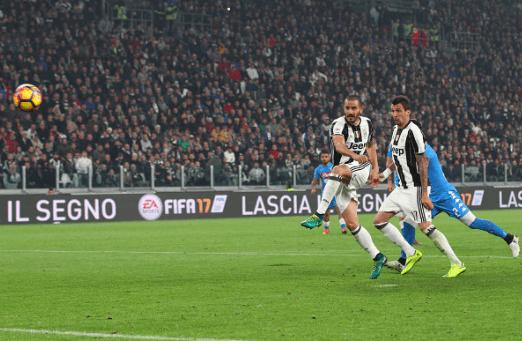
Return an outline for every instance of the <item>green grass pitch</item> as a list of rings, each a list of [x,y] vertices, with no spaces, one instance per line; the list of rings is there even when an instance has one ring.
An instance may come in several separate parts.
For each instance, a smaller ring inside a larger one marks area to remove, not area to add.
[[[509,248],[503,240],[482,231],[471,230],[458,221],[441,215],[435,219],[435,225],[444,232],[455,251],[468,267],[466,274],[450,279],[441,277],[449,270],[449,262],[423,234],[416,234],[424,258],[404,277],[385,268],[377,280],[368,279],[374,263],[350,234],[342,235],[335,216],[329,235],[322,235],[322,229],[307,230],[298,225],[305,217],[265,218],[45,225],[2,226],[0,234],[0,340],[90,340],[99,339],[190,340],[419,340],[520,340],[522,277],[522,259],[513,259]],[[478,217],[492,220],[509,232],[522,236],[522,210],[476,211]],[[368,230],[378,248],[392,260],[398,259],[399,249],[372,226],[373,215],[360,215],[359,220]]]

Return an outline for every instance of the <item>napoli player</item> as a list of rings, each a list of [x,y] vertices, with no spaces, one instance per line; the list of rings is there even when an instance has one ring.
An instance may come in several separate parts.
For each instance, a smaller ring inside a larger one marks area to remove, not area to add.
[[[433,218],[441,212],[445,212],[451,217],[456,218],[472,229],[479,229],[490,233],[496,236],[504,239],[511,249],[513,257],[517,258],[520,252],[519,237],[513,235],[505,231],[491,221],[477,218],[470,210],[465,203],[461,201],[460,196],[455,187],[446,180],[436,154],[430,145],[426,145],[426,156],[429,162],[428,169],[428,177],[430,181],[432,190],[429,196],[433,203],[434,207],[432,214]],[[408,216],[403,221],[404,227],[402,231],[404,238],[412,245],[415,238],[415,227],[417,224]],[[404,251],[401,251],[401,256],[398,261],[391,261],[386,264],[387,267],[400,271],[404,268],[406,257]],[[392,155],[391,145],[389,147],[387,165],[391,165],[393,163],[391,159]],[[388,190],[392,191],[393,185],[390,178],[388,181]],[[395,182],[396,186],[398,182],[398,176],[396,176]]]
[[[320,156],[321,163],[323,164],[315,169],[314,176],[312,183],[312,195],[315,195],[316,189],[316,184],[320,178],[322,185],[322,191],[323,191],[332,170],[332,164],[330,161],[330,157],[328,152],[323,151]],[[341,230],[343,234],[347,233],[345,222],[338,207],[336,202],[334,197],[325,213],[324,218],[324,229],[323,234],[329,234],[329,221],[330,209],[335,208],[338,214],[339,218],[339,222],[341,226]]]

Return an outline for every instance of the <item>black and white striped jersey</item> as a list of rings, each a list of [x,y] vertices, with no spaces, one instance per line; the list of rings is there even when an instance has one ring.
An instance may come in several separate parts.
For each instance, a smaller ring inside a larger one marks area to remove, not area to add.
[[[344,136],[346,147],[355,153],[360,155],[365,153],[367,143],[373,143],[375,131],[371,120],[365,117],[359,116],[359,123],[356,127],[349,124],[344,116],[343,116],[335,120],[334,120],[330,127],[330,142],[331,158],[333,166],[351,163],[355,161],[352,158],[341,154],[336,151],[333,141],[333,135],[339,135]]]
[[[404,129],[400,129],[396,125],[393,131],[391,143],[392,149],[392,158],[399,176],[399,186],[404,188],[417,187],[421,187],[421,179],[417,161],[415,155],[425,153],[426,147],[426,138],[420,127],[420,124],[416,120],[411,120]]]

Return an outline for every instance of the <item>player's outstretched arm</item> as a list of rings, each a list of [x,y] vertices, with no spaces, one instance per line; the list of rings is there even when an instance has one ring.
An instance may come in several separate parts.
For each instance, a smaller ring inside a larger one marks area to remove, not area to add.
[[[356,161],[357,161],[362,164],[368,161],[368,157],[365,155],[360,155],[355,153],[349,149],[346,145],[345,139],[344,136],[340,135],[333,135],[332,138],[334,145],[335,150],[342,155],[350,157]]]
[[[390,193],[391,192],[394,190],[394,186],[392,177],[388,177],[387,184],[387,189]]]
[[[379,184],[379,169],[377,155],[376,149],[374,144],[372,143],[368,143],[366,144],[366,148],[369,158],[369,159],[373,167],[372,171],[371,171],[367,184],[371,184],[373,188],[377,187]]]
[[[418,164],[420,173],[422,194],[421,199],[423,206],[430,210],[432,210],[434,206],[429,197],[427,189],[428,185],[428,168],[429,162],[424,153],[420,154],[416,154],[416,160]]]
[[[387,168],[384,172],[379,174],[378,177],[378,181],[381,182],[382,182],[388,178],[394,172],[396,168],[391,157],[387,157],[387,165],[386,163]]]
[[[314,178],[312,181],[311,185],[312,189],[311,190],[311,194],[314,195],[316,191],[317,178]]]

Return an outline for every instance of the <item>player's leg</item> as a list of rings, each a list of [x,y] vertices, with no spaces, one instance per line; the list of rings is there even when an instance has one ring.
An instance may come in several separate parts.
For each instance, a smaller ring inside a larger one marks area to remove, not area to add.
[[[340,165],[333,167],[330,177],[324,188],[322,200],[318,208],[317,213],[320,214],[324,214],[326,210],[334,198],[339,192],[343,182],[347,185],[350,181],[352,176],[352,171],[348,165]]]
[[[342,215],[346,222],[346,226],[362,248],[367,251],[375,263],[374,268],[370,276],[371,280],[377,278],[380,274],[382,268],[387,261],[387,258],[376,247],[369,233],[358,221],[357,210],[358,203],[355,199],[357,197],[355,192],[355,198],[351,196],[346,189],[345,192],[338,195],[338,201],[339,209],[343,212]]]
[[[337,207],[337,204],[335,208],[339,218],[339,222],[341,227],[341,230],[343,234],[347,234],[346,224],[344,218],[343,218],[338,206]]]
[[[379,230],[391,241],[395,244],[401,247],[405,252],[408,257],[414,256],[416,250],[408,243],[396,227],[388,221],[397,213],[394,212],[379,211],[373,221],[375,227]]]
[[[518,237],[507,232],[494,223],[488,220],[477,218],[468,208],[468,212],[464,216],[457,218],[462,222],[469,227],[473,229],[477,229],[482,230],[499,237],[505,240],[509,247],[512,252],[513,257],[517,258],[520,252],[519,239]]]
[[[410,271],[416,262],[421,259],[422,255],[420,251],[416,250],[407,242],[403,236],[399,231],[393,224],[389,223],[389,221],[395,214],[395,212],[391,212],[379,211],[376,216],[374,220],[374,226],[379,230],[391,241],[395,244],[399,246],[405,252],[406,258],[405,267],[402,269],[401,274],[405,274]]]
[[[414,266],[417,261],[421,259],[422,255],[420,251],[414,249],[405,239],[396,227],[388,221],[398,212],[404,211],[403,206],[408,207],[411,195],[409,191],[402,188],[396,188],[385,200],[382,205],[373,222],[375,227],[385,234],[386,237],[395,244],[401,247],[404,251],[406,255],[406,265],[400,274],[405,274]]]
[[[402,234],[406,241],[411,245],[415,245],[415,226],[417,226],[417,223],[413,221],[410,217],[406,216],[399,217],[400,221],[400,226]],[[401,248],[401,254],[400,258],[396,261],[389,261],[386,265],[388,268],[402,272],[405,266],[407,257],[404,251]]]
[[[415,245],[415,236],[416,236],[415,232],[415,228],[417,224],[411,217],[407,216],[402,219],[401,223],[401,230],[403,235],[407,242],[411,245]]]
[[[418,224],[421,231],[432,240],[442,253],[450,259],[451,267],[449,272],[445,277],[454,277],[466,270],[465,266],[458,258],[452,249],[445,235],[432,224],[432,212],[425,207],[423,205],[421,201],[422,191],[421,187],[418,187],[411,190],[409,198],[408,197],[409,202],[404,211],[406,215],[411,217]],[[431,189],[428,186],[428,196]]]
[[[311,217],[300,224],[307,228],[313,228],[321,224],[323,220],[326,211],[330,205],[333,199],[337,194],[344,183],[349,183],[352,176],[352,172],[350,168],[346,165],[338,165],[333,168],[330,177],[323,190],[321,202],[315,214]]]
[[[436,208],[445,212],[451,217],[459,219],[463,223],[470,228],[482,230],[501,238],[505,240],[512,252],[513,257],[517,258],[520,252],[519,239],[517,236],[510,234],[491,221],[477,218],[470,210],[467,205],[460,200],[460,194],[453,190],[452,193],[443,200],[433,202]]]
[[[407,222],[407,217],[402,220],[401,232],[402,230],[403,235],[408,242],[409,242],[410,238],[413,238],[413,244],[410,245],[423,245],[415,239],[415,228],[417,225],[412,219],[411,222]]]
[[[324,229],[323,234],[327,234],[329,233],[330,217],[330,209],[329,209],[325,212],[324,217]]]
[[[447,256],[450,260],[451,266],[450,271],[443,277],[455,277],[461,273],[466,272],[466,267],[457,257],[444,234],[440,231],[433,225],[431,221],[419,223],[419,227],[424,234],[430,238],[443,254]]]

